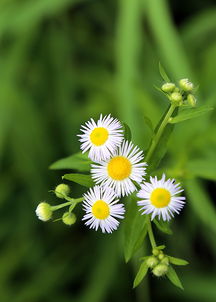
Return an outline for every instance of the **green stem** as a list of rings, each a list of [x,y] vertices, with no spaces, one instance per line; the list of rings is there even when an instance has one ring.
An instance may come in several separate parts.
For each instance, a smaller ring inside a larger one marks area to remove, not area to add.
[[[82,197],[77,199],[73,199],[68,197],[66,198],[71,200],[70,201],[54,206],[52,206],[52,210],[55,211],[64,207],[69,206],[73,204],[75,205],[79,203],[80,202],[82,202],[84,198]]]
[[[158,143],[165,128],[168,123],[170,118],[172,115],[174,111],[177,106],[175,103],[172,103],[170,106],[170,107],[159,128],[157,132],[153,138],[151,144],[145,158],[146,163],[147,161],[148,163]]]
[[[149,218],[148,223],[148,233],[152,248],[155,248],[157,246],[156,243],[153,232],[151,222]]]

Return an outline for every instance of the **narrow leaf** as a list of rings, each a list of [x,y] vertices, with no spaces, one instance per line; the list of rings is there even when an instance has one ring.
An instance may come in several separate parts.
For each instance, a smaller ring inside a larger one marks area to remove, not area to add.
[[[194,176],[200,177],[206,179],[212,180],[216,180],[216,161],[213,159],[207,159],[203,158],[201,159],[197,159],[189,161],[187,167],[187,171]]]
[[[146,266],[146,262],[143,262],[141,265],[139,270],[136,276],[133,284],[133,288],[137,287],[141,282],[147,273],[148,269],[147,264]]]
[[[180,280],[176,272],[172,266],[170,264],[168,271],[166,275],[171,282],[172,283],[177,287],[183,290],[184,290],[184,289]]]
[[[161,76],[165,82],[171,82],[166,72],[165,71],[165,70],[159,61],[159,71]]]
[[[135,201],[132,199],[133,200],[128,200],[128,203],[126,215],[124,223],[124,249],[125,261],[128,262],[136,251],[139,249],[147,233],[147,215],[141,215],[141,214]]]
[[[84,172],[86,172],[90,170],[90,166],[91,162],[87,156],[86,154],[78,153],[75,154],[70,156],[59,160],[53,163],[50,167],[50,169],[55,169],[53,170],[62,169],[72,169]]]
[[[196,108],[185,109],[179,112],[179,114],[171,119],[171,120],[168,122],[172,124],[177,123],[190,119],[198,117],[210,112],[211,111],[215,108],[208,106],[201,106]]]
[[[162,220],[158,221],[159,220],[155,219],[153,221],[158,229],[164,233],[169,234],[167,235],[171,235],[173,233],[171,229],[170,228],[169,223]]]
[[[180,265],[180,266],[189,264],[188,261],[187,261],[183,259],[173,257],[169,256],[168,257],[170,262],[175,265]]]
[[[77,174],[65,174],[62,178],[62,179],[66,179],[67,180],[72,181],[86,187],[90,187],[94,185],[94,183],[91,177],[91,175]]]
[[[131,141],[132,136],[130,128],[125,122],[123,122],[124,132],[125,141],[126,140]]]

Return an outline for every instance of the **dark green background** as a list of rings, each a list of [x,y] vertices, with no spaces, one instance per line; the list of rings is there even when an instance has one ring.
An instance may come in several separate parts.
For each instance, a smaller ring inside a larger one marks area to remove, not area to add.
[[[111,235],[104,235],[87,229],[80,221],[83,213],[77,209],[78,222],[71,229],[60,222],[43,223],[36,218],[34,211],[39,201],[46,200],[53,204],[57,202],[56,198],[47,192],[58,184],[64,171],[48,171],[49,165],[56,160],[78,151],[79,145],[76,135],[79,131],[80,124],[92,117],[98,118],[100,113],[106,114],[111,113],[128,124],[132,128],[134,142],[144,149],[148,147],[151,131],[146,123],[146,116],[155,125],[168,105],[166,99],[153,87],[162,83],[158,70],[158,61],[162,62],[173,81],[187,76],[199,87],[198,105],[216,105],[216,10],[215,1],[201,1],[129,0],[1,0],[0,6],[0,183],[0,302],[57,302],[166,301],[216,302],[216,236],[215,188],[216,172],[216,128],[214,113],[177,125],[169,144],[168,153],[161,165],[162,169],[182,181],[186,189],[188,202],[181,215],[174,220],[172,227],[174,231],[174,236],[162,235],[155,230],[158,243],[166,243],[169,254],[190,260],[190,265],[176,269],[185,287],[184,293],[164,279],[159,280],[150,276],[136,290],[132,290],[132,282],[138,267],[135,261],[125,264],[122,251],[121,230]],[[78,198],[84,189],[74,184],[71,195]]]

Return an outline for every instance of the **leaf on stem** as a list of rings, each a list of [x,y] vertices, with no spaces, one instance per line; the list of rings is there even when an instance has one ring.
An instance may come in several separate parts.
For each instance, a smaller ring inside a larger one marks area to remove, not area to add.
[[[171,82],[171,81],[168,76],[165,70],[160,62],[159,63],[159,71],[161,76],[165,82]]]
[[[169,123],[173,124],[177,123],[190,119],[198,117],[210,112],[211,111],[215,108],[208,106],[200,106],[195,108],[185,109],[179,112],[179,114],[177,116],[170,119]]]
[[[79,184],[86,187],[90,187],[94,185],[94,183],[91,177],[91,175],[77,174],[73,174],[74,173],[70,174],[66,174],[61,178],[64,179],[65,179]]]
[[[166,274],[166,275],[170,281],[172,283],[177,287],[183,290],[184,290],[184,289],[180,280],[176,272],[172,266],[170,265],[167,273]]]
[[[189,262],[183,259],[177,258],[170,256],[168,256],[170,263],[172,263],[172,264],[181,266],[189,264]]]
[[[141,282],[147,273],[148,269],[148,267],[146,263],[147,262],[143,262],[140,266],[139,270],[136,276],[133,284],[133,288],[137,287]]]
[[[158,221],[160,220],[154,219],[153,221],[157,228],[164,233],[169,234],[167,235],[172,235],[173,232],[172,231],[170,228],[169,223],[162,220]]]

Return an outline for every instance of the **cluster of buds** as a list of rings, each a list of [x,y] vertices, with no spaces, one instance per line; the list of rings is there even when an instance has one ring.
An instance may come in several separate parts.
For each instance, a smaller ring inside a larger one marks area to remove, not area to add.
[[[164,275],[168,272],[169,264],[169,260],[168,255],[167,257],[159,247],[152,249],[152,255],[148,257],[146,261],[146,265],[151,269],[153,274],[158,277],[160,277]]]
[[[162,85],[161,90],[165,93],[166,93],[169,99],[172,103],[175,103],[179,105],[177,106],[187,105],[191,107],[195,107],[196,105],[196,99],[194,95],[193,96],[194,87],[193,83],[191,83],[188,79],[184,78],[186,79],[181,79],[178,84],[180,84],[177,86],[176,84],[167,82]]]
[[[39,203],[36,209],[36,214],[40,220],[44,221],[45,222],[51,220],[53,216],[53,212],[57,210],[66,206],[70,206],[69,207],[68,211],[63,214],[61,218],[56,220],[62,220],[63,223],[70,226],[76,222],[76,215],[72,212],[75,207],[77,203],[81,201],[80,199],[73,199],[68,196],[70,192],[70,187],[66,184],[62,183],[57,186],[54,191],[55,194],[58,198],[67,200],[69,202],[59,204],[59,205],[52,206],[48,203],[44,201],[44,202]]]

